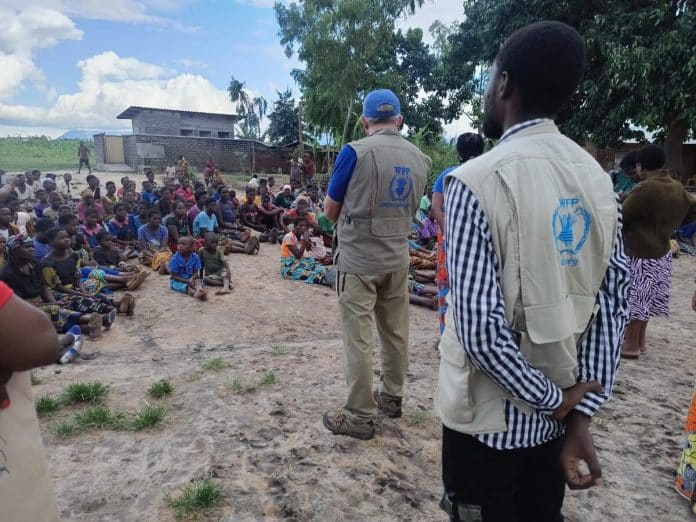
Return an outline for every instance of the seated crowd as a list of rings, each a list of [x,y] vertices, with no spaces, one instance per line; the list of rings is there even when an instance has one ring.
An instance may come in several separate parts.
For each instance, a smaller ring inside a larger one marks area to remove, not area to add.
[[[118,314],[134,315],[136,298],[131,292],[140,287],[152,271],[170,276],[170,289],[204,300],[208,298],[208,287],[216,287],[218,295],[230,293],[232,273],[226,256],[232,253],[258,254],[261,242],[280,243],[280,273],[283,278],[332,286],[336,273],[331,269],[333,225],[322,212],[328,185],[326,178],[317,186],[301,187],[297,179],[274,194],[275,180],[253,177],[246,188],[244,200],[240,201],[215,170],[210,169],[204,183],[192,182],[180,168],[158,183],[152,170],[148,172],[138,192],[135,181],[122,177],[118,188],[111,180],[102,189],[99,177],[89,174],[86,179],[87,187],[78,193],[68,172],[58,180],[54,174],[33,171],[0,180],[11,189],[0,202],[0,279],[8,284],[18,296],[34,304],[50,317],[58,333],[65,334],[63,345],[74,346],[83,342],[83,336],[95,336],[111,326]],[[414,303],[432,307],[431,274],[435,268],[432,238],[437,235],[437,226],[426,216],[415,230],[411,250],[413,281],[410,289]]]

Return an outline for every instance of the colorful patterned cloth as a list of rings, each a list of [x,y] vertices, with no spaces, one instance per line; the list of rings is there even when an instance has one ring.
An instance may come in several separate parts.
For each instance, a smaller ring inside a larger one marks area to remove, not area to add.
[[[630,257],[630,263],[631,279],[629,291],[630,320],[647,321],[652,317],[669,317],[669,303],[671,279],[672,255],[669,251],[664,257],[657,259],[646,259]]]
[[[298,259],[294,257],[283,257],[281,260],[281,275],[283,278],[306,282],[312,284],[312,283],[319,284],[327,272],[327,268],[314,258],[310,257],[305,257]]]
[[[445,317],[448,307],[446,298],[449,292],[448,277],[448,273],[446,263],[446,254],[444,237],[442,231],[438,231],[437,246],[437,269],[436,282],[438,290],[438,310],[440,326],[440,333],[443,333],[445,326]]]
[[[691,404],[687,417],[685,428],[687,439],[681,457],[680,463],[677,472],[676,488],[677,492],[696,505],[696,388],[694,388]]]

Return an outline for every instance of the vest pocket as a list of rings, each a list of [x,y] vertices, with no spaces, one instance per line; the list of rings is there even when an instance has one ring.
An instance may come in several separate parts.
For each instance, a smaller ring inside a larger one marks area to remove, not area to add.
[[[380,237],[408,236],[410,232],[411,217],[395,217],[393,218],[372,218],[370,224],[370,228],[373,235]]]
[[[461,424],[467,424],[473,421],[474,413],[470,395],[470,384],[472,368],[468,363],[464,350],[450,329],[446,328],[442,336],[439,347],[441,355],[439,374],[439,380],[435,398],[435,407],[440,416],[450,423]]]

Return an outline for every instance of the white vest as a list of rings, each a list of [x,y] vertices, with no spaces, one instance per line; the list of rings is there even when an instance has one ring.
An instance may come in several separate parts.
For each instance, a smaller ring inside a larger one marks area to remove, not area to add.
[[[447,175],[446,184],[454,178],[463,181],[476,198],[489,223],[494,247],[499,263],[499,279],[504,299],[506,320],[518,339],[521,352],[528,361],[563,389],[575,384],[577,377],[577,344],[593,318],[598,290],[605,276],[617,231],[617,206],[610,179],[593,158],[573,141],[561,134],[551,121],[535,125],[514,134],[487,153],[462,165]],[[435,403],[436,410],[446,427],[468,434],[503,432],[507,430],[502,399],[508,399],[524,413],[531,414],[532,409],[514,398],[471,364],[456,334],[452,305],[446,317],[446,327],[440,342],[441,361]]]

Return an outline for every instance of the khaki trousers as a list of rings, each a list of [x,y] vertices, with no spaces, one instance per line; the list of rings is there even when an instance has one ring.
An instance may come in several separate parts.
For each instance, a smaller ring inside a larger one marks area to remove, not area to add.
[[[409,304],[407,287],[408,269],[380,275],[370,275],[338,273],[336,287],[343,325],[345,372],[348,391],[348,398],[344,408],[345,414],[355,422],[369,422],[376,414],[376,404],[372,395],[373,373],[373,322],[376,324],[381,343],[381,378],[380,391],[391,398],[403,398],[403,388],[408,366]]]

